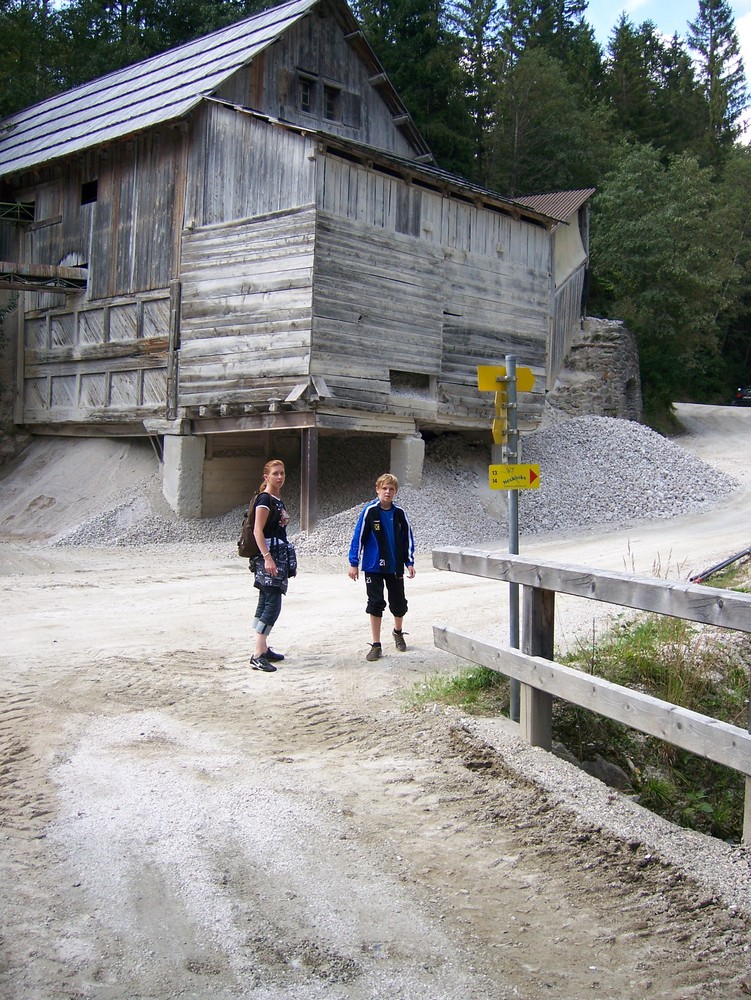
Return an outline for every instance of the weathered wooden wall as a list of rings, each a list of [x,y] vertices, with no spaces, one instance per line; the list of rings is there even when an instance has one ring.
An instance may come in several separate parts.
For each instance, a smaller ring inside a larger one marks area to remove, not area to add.
[[[19,388],[23,395],[23,422],[30,424],[139,424],[144,418],[165,416],[166,378],[171,331],[170,284],[174,261],[174,219],[181,205],[183,136],[179,130],[164,129],[116,145],[98,154],[92,153],[48,167],[40,184],[19,190],[19,200],[34,200],[36,221],[28,227],[17,227],[13,258],[33,264],[67,264],[88,267],[87,289],[73,295],[27,292],[21,296],[24,362]],[[82,204],[83,186],[96,181],[95,199]]]
[[[169,346],[170,302],[163,292],[120,301],[112,299],[105,304],[87,304],[83,302],[52,312],[27,314],[24,323],[25,364],[23,373],[24,389],[24,422],[29,424],[69,422],[83,424],[116,423],[131,424],[149,417],[165,416],[167,355]]]
[[[100,163],[98,179],[98,199],[94,207],[88,296],[96,299],[167,287],[174,272],[175,256],[174,237],[177,213],[181,206],[180,198],[184,187],[184,173],[182,169],[182,133],[177,129],[165,129],[146,133],[130,141],[118,144]]]
[[[197,118],[191,139],[187,170],[185,213],[185,225],[187,229],[249,219],[313,204],[315,200],[315,169],[314,143],[297,132],[277,127],[227,106],[209,102]]]
[[[293,212],[280,213],[246,221],[205,227],[186,233],[183,241],[181,342],[179,372],[179,404],[186,407],[230,403],[266,405],[270,396],[284,397],[309,372],[315,213],[313,207]]]
[[[281,39],[246,71],[237,75],[221,89],[220,97],[310,129],[324,128],[328,132],[407,157],[414,156],[414,151],[405,137],[394,124],[393,115],[375,87],[371,85],[369,71],[344,38],[341,27],[331,15],[321,16],[323,9],[292,26]],[[323,104],[324,86],[331,86],[339,92],[338,119],[325,118]],[[309,114],[300,111],[298,83],[302,72],[312,86],[312,106]]]
[[[486,413],[490,401],[476,390],[476,365],[502,362],[507,353],[517,354],[520,363],[532,367],[536,375],[535,393],[522,398],[522,419],[535,420],[545,391],[551,293],[551,238],[543,227],[514,219],[488,205],[474,204],[423,184],[413,183],[375,165],[367,166],[328,154],[321,157],[318,194],[312,370],[324,375],[335,396],[353,406],[409,412],[426,421],[431,415],[441,424]],[[430,375],[432,391],[402,399],[394,394],[390,372]]]

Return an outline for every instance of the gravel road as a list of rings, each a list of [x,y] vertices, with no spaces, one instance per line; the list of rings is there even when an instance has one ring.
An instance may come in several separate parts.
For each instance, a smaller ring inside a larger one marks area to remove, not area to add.
[[[0,479],[3,609],[0,731],[3,900],[0,951],[0,996],[21,1000],[364,998],[575,1000],[731,998],[750,994],[751,875],[747,851],[672,827],[563,761],[521,744],[510,722],[466,719],[441,709],[408,711],[402,696],[431,673],[454,673],[460,664],[432,647],[432,622],[442,619],[490,635],[505,629],[500,585],[433,571],[425,542],[409,592],[408,652],[367,664],[363,588],[346,579],[342,550],[301,538],[303,559],[273,638],[288,657],[275,675],[248,670],[248,622],[254,601],[248,572],[232,552],[237,518],[217,519],[212,538],[184,537],[163,545],[137,535],[141,518],[172,531],[142,452],[122,442],[100,463],[102,442],[81,442],[64,463],[54,442],[18,460]],[[552,495],[523,548],[565,561],[650,572],[655,562],[675,568],[681,578],[746,545],[751,503],[751,413],[733,408],[680,407],[691,433],[678,445],[635,432],[651,456],[623,493],[665,491],[661,509],[631,508],[617,518],[560,521]],[[480,457],[444,445],[437,488],[427,475],[422,498],[403,496],[419,530],[438,496],[452,498],[461,522],[442,529],[442,544],[503,542],[503,524],[482,478]],[[594,425],[571,422],[557,433],[571,435],[573,452],[617,447],[598,470],[593,498],[580,483],[562,507],[605,511],[631,450],[634,428],[601,426],[608,445],[595,444]],[[338,500],[350,515],[385,459],[376,453]],[[703,483],[677,517],[669,517],[678,466]],[[320,536],[333,538],[341,509],[327,511]],[[580,628],[594,615],[561,604]],[[475,504],[470,538],[459,532],[470,503]]]

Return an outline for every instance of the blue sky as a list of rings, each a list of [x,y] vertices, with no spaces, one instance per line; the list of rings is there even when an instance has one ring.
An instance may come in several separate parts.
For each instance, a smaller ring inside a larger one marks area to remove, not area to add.
[[[593,28],[600,43],[605,46],[613,28],[624,10],[632,22],[637,25],[647,20],[654,22],[658,29],[670,37],[676,32],[685,40],[688,21],[695,19],[699,8],[698,0],[629,0],[625,3],[618,0],[590,0],[584,17]],[[751,80],[751,0],[734,0],[730,4],[741,44],[747,79]]]

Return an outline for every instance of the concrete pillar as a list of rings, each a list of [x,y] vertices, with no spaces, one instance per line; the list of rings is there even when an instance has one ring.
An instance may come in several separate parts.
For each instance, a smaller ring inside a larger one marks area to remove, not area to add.
[[[390,470],[398,479],[400,486],[406,486],[416,488],[421,487],[425,449],[425,443],[420,434],[402,436],[392,439],[390,447]]]
[[[166,500],[178,516],[186,518],[197,518],[201,516],[202,508],[203,471],[205,451],[205,437],[190,435],[165,435],[162,491]]]

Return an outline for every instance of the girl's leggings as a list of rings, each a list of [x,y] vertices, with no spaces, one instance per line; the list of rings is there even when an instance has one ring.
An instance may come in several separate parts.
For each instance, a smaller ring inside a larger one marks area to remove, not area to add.
[[[259,591],[259,597],[252,628],[258,633],[268,635],[280,614],[282,602],[282,593],[280,589],[275,587],[262,587]]]

